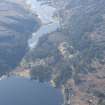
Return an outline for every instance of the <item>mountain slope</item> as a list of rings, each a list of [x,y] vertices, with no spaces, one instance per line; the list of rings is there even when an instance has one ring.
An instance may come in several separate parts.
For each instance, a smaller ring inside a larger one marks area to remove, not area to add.
[[[61,27],[55,32],[43,36],[40,40],[36,48],[31,51],[25,56],[23,65],[28,64],[28,69],[29,67],[32,71],[31,72],[32,78],[37,79],[41,80],[40,81],[44,80],[51,81],[55,87],[62,87],[62,89],[64,93],[64,105],[105,105],[105,0],[51,0],[41,0],[57,8],[57,10],[55,14],[59,19]]]
[[[16,67],[26,52],[27,50],[27,42],[29,38],[30,36],[31,38],[31,33],[36,30],[39,26],[39,24],[36,17],[32,15],[28,12],[27,8],[25,8],[19,3],[12,2],[4,0],[0,1],[0,71],[2,76],[2,73],[5,73],[5,70],[14,68],[15,67]]]

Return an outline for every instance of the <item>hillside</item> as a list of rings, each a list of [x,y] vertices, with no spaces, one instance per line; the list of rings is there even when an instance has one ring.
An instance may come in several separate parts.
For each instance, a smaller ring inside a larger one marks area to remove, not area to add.
[[[39,27],[39,24],[36,17],[30,14],[26,7],[22,7],[24,6],[20,4],[22,3],[16,2],[12,2],[8,0],[3,0],[1,1],[0,2],[0,75],[5,74],[3,73],[7,72],[17,66],[26,52],[28,47],[27,42],[29,38],[33,32],[34,31]]]
[[[51,81],[55,87],[61,87],[64,94],[64,105],[105,105],[105,0],[56,0],[58,1],[52,0],[40,0],[43,1],[57,8],[57,10],[55,14],[59,19],[61,27],[55,32],[53,32],[42,37],[39,42],[36,48],[28,52],[23,60],[22,65],[23,66],[31,69],[31,74],[33,79],[38,79],[41,81]]]

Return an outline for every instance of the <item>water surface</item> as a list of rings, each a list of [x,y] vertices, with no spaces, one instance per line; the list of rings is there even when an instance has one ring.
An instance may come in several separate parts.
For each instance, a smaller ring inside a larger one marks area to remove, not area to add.
[[[12,76],[7,79],[4,79],[0,81],[0,105],[61,105],[62,101],[62,97],[59,89],[54,88],[48,83],[39,83],[38,81],[34,80],[30,80],[25,78]]]
[[[59,22],[59,20],[54,18],[54,12],[57,10],[55,8],[46,4],[44,5],[42,5],[42,2],[35,0],[27,0],[26,3],[26,4],[30,6],[30,11],[38,15],[38,16],[42,23],[42,25],[37,31],[33,32],[31,39],[29,41],[29,46],[31,49],[36,47],[36,46],[38,42],[40,37],[42,37],[42,36],[50,33],[55,31],[60,27]]]
[[[48,83],[41,83],[35,80],[32,80],[25,78],[17,76],[11,76],[7,78],[0,78],[0,105],[61,105],[62,103],[62,98],[61,91],[58,89],[54,88]],[[53,14],[55,10],[54,8],[47,5],[41,5],[41,2],[39,2],[36,0],[27,0],[27,4],[32,6],[30,8],[32,12],[36,13],[43,24],[42,25],[37,31],[33,32],[31,39],[29,39],[29,46],[33,48],[34,47],[36,46],[39,40],[39,38],[46,34],[50,33],[56,30],[59,26],[59,22],[54,20],[53,18]],[[10,28],[14,28],[12,25]],[[16,30],[19,30],[19,28],[16,28]],[[23,31],[22,27],[21,30],[22,31]],[[0,73],[2,70],[1,68],[1,70]],[[22,33],[21,31],[20,33]],[[2,74],[4,75],[6,74]],[[2,76],[4,77],[6,76]],[[10,42],[10,39],[9,40]]]

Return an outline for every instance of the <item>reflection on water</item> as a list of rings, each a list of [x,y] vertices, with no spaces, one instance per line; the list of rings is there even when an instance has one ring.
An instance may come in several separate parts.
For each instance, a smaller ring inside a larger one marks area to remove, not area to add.
[[[37,81],[32,80],[20,77],[12,76],[7,79],[4,79],[0,81],[0,105],[61,105],[62,101],[62,99],[60,91],[58,89],[54,88],[53,87],[48,84],[50,83],[40,83]]]

